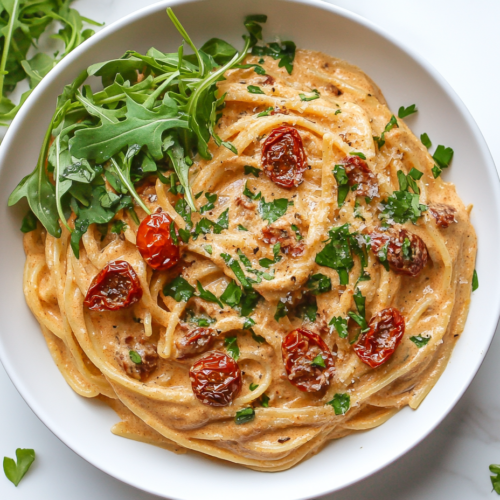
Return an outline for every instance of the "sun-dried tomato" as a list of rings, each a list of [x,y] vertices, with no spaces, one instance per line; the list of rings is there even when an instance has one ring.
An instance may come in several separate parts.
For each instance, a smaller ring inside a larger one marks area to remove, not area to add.
[[[349,186],[356,186],[355,191],[356,195],[360,196],[373,198],[379,195],[377,177],[369,168],[364,160],[357,156],[353,155],[345,158],[342,162],[348,178]]]
[[[306,392],[315,392],[320,390],[327,385],[335,370],[333,357],[331,351],[319,335],[302,328],[290,332],[283,340],[282,345],[282,354],[285,368],[288,375],[288,380],[300,390]]]
[[[137,234],[137,247],[142,256],[149,266],[157,270],[165,270],[170,268],[176,264],[180,258],[179,246],[172,240],[171,229],[172,220],[166,212],[157,212],[146,217],[140,224]]]
[[[215,330],[208,328],[198,327],[188,332],[180,338],[176,339],[175,344],[178,352],[176,357],[180,359],[192,356],[208,350],[213,342],[215,336],[217,335]]]
[[[369,323],[369,331],[362,335],[356,344],[354,344],[354,349],[359,358],[366,364],[372,368],[376,368],[386,362],[394,352],[400,343],[405,331],[405,322],[404,318],[396,308],[388,308],[378,312],[373,316]]]
[[[267,244],[274,245],[279,242],[280,243],[282,252],[288,255],[295,257],[301,256],[305,249],[304,243],[296,243],[296,236],[291,236],[295,231],[278,228],[271,226],[267,226],[262,229],[263,241]]]
[[[221,352],[214,351],[209,353],[195,363],[191,368],[189,374],[193,392],[198,399],[204,404],[211,406],[226,406],[230,404],[241,388],[242,382],[240,369],[234,359]]]
[[[414,276],[418,275],[426,265],[428,258],[428,252],[425,244],[419,236],[404,229],[392,228],[385,232],[376,231],[370,234],[371,242],[371,249],[382,263],[386,259],[391,269],[396,273]]]
[[[95,276],[88,290],[84,301],[84,305],[91,310],[100,311],[110,311],[122,309],[130,306],[136,303],[141,299],[143,292],[139,279],[133,268],[128,262],[121,260],[117,260],[109,263]]]
[[[272,181],[279,186],[287,188],[295,187],[301,184],[303,180],[303,174],[306,169],[307,158],[304,149],[302,139],[297,129],[287,126],[282,126],[272,130],[262,147],[262,164],[265,172]]]
[[[428,206],[429,211],[436,220],[436,225],[441,228],[447,228],[452,223],[456,222],[455,216],[456,212],[455,208],[449,205],[441,203],[435,203]]]
[[[261,83],[264,85],[274,85],[275,81],[275,80],[271,75],[267,75],[266,79]]]

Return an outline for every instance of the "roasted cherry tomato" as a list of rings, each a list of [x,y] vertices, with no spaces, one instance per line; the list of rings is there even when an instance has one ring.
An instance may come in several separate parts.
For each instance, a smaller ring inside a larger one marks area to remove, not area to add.
[[[262,147],[262,162],[265,172],[272,181],[279,186],[287,188],[295,187],[302,183],[303,179],[303,174],[306,169],[307,158],[304,149],[301,137],[297,129],[287,126],[282,126],[272,130]]]
[[[399,274],[414,276],[418,275],[425,266],[427,262],[428,256],[426,245],[420,237],[404,229],[391,228],[386,232],[382,232],[376,231],[370,234],[371,240],[371,249],[382,262],[386,255],[387,263],[393,271]]]
[[[456,210],[455,208],[449,205],[440,203],[430,204],[428,207],[429,211],[436,220],[436,225],[441,228],[447,228],[452,223],[456,222],[455,218]]]
[[[193,392],[198,399],[204,404],[211,406],[226,406],[230,404],[241,388],[242,382],[240,369],[234,359],[221,352],[214,351],[209,353],[195,363],[191,368],[189,373]]]
[[[143,338],[136,339],[132,336],[127,336],[119,348],[116,354],[116,358],[121,364],[127,375],[137,380],[145,381],[152,372],[156,369],[158,361],[158,356],[156,346]]]
[[[396,308],[387,308],[377,313],[369,322],[369,331],[362,336],[354,346],[354,350],[361,360],[372,368],[376,368],[386,362],[395,351],[401,341],[405,331],[405,322],[403,317]]]
[[[333,376],[334,370],[334,361],[330,350],[320,336],[303,328],[300,328],[289,333],[282,341],[282,354],[285,368],[290,382],[302,391],[309,392],[315,392],[320,390],[329,384],[329,379]]]
[[[165,270],[170,268],[176,264],[180,258],[179,246],[174,243],[171,233],[171,229],[172,219],[164,212],[157,212],[146,217],[141,223],[138,230],[136,242],[139,251],[144,259],[151,268],[158,270]]]
[[[355,191],[356,195],[360,196],[373,198],[379,195],[377,177],[369,168],[364,160],[357,156],[353,155],[345,158],[342,162],[346,172],[349,182],[349,186],[356,186]]]
[[[91,310],[100,311],[110,311],[122,309],[130,306],[138,302],[144,294],[138,277],[131,265],[127,262],[122,260],[117,260],[109,263],[95,276],[88,290],[84,301],[84,305]]]
[[[209,348],[212,343],[214,338],[217,334],[215,330],[207,328],[199,327],[188,332],[180,338],[175,341],[175,344],[178,352],[176,357],[180,359],[192,356],[203,352]]]

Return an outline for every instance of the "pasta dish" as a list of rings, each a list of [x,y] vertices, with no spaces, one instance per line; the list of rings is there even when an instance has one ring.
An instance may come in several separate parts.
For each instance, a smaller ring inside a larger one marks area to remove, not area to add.
[[[467,208],[441,173],[451,162],[453,150],[440,145],[431,157],[429,137],[416,138],[405,122],[416,106],[401,109],[394,116],[378,86],[356,66],[322,53],[296,48],[292,41],[262,42],[263,15],[247,16],[243,50],[239,51],[223,40],[213,38],[198,50],[170,9],[169,16],[185,41],[177,53],[128,51],[122,58],[93,65],[63,90],[47,131],[35,171],[23,179],[8,201],[11,205],[26,197],[31,210],[23,221],[25,253],[24,292],[54,360],[68,384],[79,396],[101,399],[121,416],[111,432],[181,453],[190,450],[261,471],[284,471],[321,450],[328,441],[381,425],[406,405],[416,410],[442,374],[466,320],[475,275],[476,239]]]

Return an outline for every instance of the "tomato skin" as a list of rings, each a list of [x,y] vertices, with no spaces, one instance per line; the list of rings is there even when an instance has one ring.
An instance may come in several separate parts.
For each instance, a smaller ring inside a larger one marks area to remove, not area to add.
[[[428,258],[428,252],[425,244],[419,236],[404,229],[391,228],[386,232],[375,231],[370,234],[372,251],[378,256],[379,251],[388,243],[387,252],[387,261],[391,269],[398,274],[408,275],[414,277],[418,275],[426,265]],[[411,256],[410,260],[403,255],[403,246],[405,239],[409,239]]]
[[[161,211],[150,215],[143,219],[138,229],[136,241],[137,247],[142,256],[149,266],[156,270],[166,270],[177,264],[180,259],[180,255],[179,246],[174,243],[170,231],[172,220],[167,213]]]
[[[377,177],[369,168],[364,160],[357,156],[353,155],[345,158],[342,163],[346,171],[346,174],[349,180],[349,186],[356,186],[355,191],[356,195],[373,198],[379,195]]]
[[[451,224],[457,222],[455,218],[456,210],[455,208],[449,205],[441,203],[436,203],[428,205],[428,210],[434,218],[438,227],[443,228],[447,228]]]
[[[117,260],[108,263],[93,279],[85,297],[84,304],[88,309],[96,311],[111,311],[118,310],[129,307],[139,301],[143,295],[143,291],[138,277],[131,265],[127,262],[122,260]]]
[[[288,188],[296,187],[302,183],[303,179],[303,174],[306,169],[307,158],[304,149],[302,139],[298,131],[293,127],[285,126],[281,126],[272,130],[262,147],[262,165],[267,176],[277,185],[281,187]]]
[[[235,396],[241,389],[242,381],[240,368],[234,359],[219,351],[213,351],[208,353],[194,364],[191,368],[189,374],[193,392],[200,402],[206,405],[219,407],[231,404]]]
[[[197,327],[190,331],[189,331],[183,336],[175,341],[175,344],[178,352],[177,359],[182,359],[193,356],[209,349],[217,333],[215,330],[209,328]]]
[[[387,308],[380,311],[372,317],[369,323],[369,331],[361,336],[357,343],[354,345],[354,349],[361,361],[372,368],[376,368],[386,362],[392,355],[400,343],[405,331],[405,322],[404,318],[396,308]]]
[[[329,384],[329,380],[333,375],[335,370],[333,357],[331,351],[321,337],[317,334],[302,328],[300,328],[289,333],[282,341],[282,354],[285,368],[287,372],[289,381],[299,389],[305,392],[317,392]],[[312,366],[312,362],[318,355],[322,356],[326,368],[316,366]]]

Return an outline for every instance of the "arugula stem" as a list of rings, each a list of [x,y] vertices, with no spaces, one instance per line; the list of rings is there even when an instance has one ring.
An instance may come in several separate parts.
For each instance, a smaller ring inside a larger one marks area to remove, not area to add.
[[[111,161],[115,169],[115,171],[124,185],[125,185],[128,191],[134,198],[142,209],[149,215],[151,215],[151,211],[148,208],[144,203],[136,191],[131,182],[127,178],[113,157],[111,157]]]
[[[143,105],[147,109],[151,109],[151,108],[156,100],[161,94],[171,83],[171,81],[180,75],[179,71],[176,71],[170,75],[146,100]]]
[[[60,135],[58,135],[56,139],[56,165],[54,173],[55,180],[56,202],[57,209],[60,219],[63,223],[70,233],[74,232],[73,231],[68,224],[63,211],[61,202],[60,189],[60,174],[61,176],[60,167]]]
[[[7,34],[5,37],[4,46],[1,60],[0,65],[0,95],[3,99],[3,91],[5,76],[7,74],[6,70],[5,70],[8,58],[10,46],[14,29],[15,22],[17,18],[18,14],[20,0],[14,0],[12,11],[9,20],[7,27]]]

